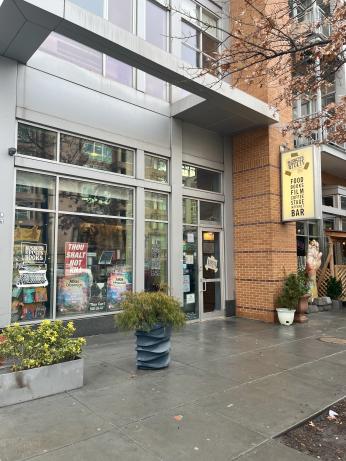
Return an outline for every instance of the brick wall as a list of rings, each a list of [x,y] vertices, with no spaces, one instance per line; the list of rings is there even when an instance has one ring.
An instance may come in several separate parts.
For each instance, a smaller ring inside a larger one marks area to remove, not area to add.
[[[272,322],[276,319],[275,303],[285,275],[297,270],[296,245],[296,232],[295,223],[281,224],[280,144],[291,140],[282,136],[281,127],[291,119],[292,109],[281,104],[279,108],[280,112],[280,123],[269,127],[260,128],[236,135],[232,140],[233,174],[235,271],[236,301],[236,313],[240,316]],[[273,103],[279,89],[277,85],[244,85],[244,79],[238,77],[234,81],[239,88],[268,103]],[[252,20],[246,17],[249,10],[243,0],[231,1],[231,11],[234,19],[241,10],[250,25]],[[258,0],[256,6],[269,12],[277,2],[273,0]]]

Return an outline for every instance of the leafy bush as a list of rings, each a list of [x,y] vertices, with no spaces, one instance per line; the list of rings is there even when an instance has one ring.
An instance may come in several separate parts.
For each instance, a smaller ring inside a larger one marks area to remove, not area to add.
[[[326,292],[327,296],[331,298],[332,300],[336,300],[340,298],[342,294],[343,290],[342,281],[337,279],[334,277],[330,277],[327,282],[327,287]]]
[[[28,326],[21,326],[17,322],[3,329],[2,334],[4,340],[0,345],[0,355],[12,362],[12,370],[17,371],[55,364],[76,359],[80,354],[83,346],[86,342],[84,338],[72,338],[75,328],[72,322],[68,322],[65,327],[61,321],[52,322],[49,320],[44,320],[35,328]]]
[[[174,328],[182,327],[185,323],[185,315],[182,310],[178,300],[161,291],[149,292],[127,293],[121,303],[122,312],[115,316],[115,322],[120,328],[130,330],[139,330],[148,331],[156,325],[160,324],[164,326],[170,326]]]
[[[304,271],[299,271],[298,274],[293,273],[289,274],[286,278],[280,295],[277,300],[277,304],[279,308],[295,309],[297,308],[299,299],[303,296],[307,294],[309,290],[306,277]]]

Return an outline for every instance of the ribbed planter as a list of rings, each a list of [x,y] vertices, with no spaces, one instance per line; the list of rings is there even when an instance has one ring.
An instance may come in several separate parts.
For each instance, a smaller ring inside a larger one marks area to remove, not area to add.
[[[137,345],[136,349],[137,353],[137,368],[150,370],[151,369],[160,369],[168,367],[170,362],[170,352],[171,344],[170,340],[171,334],[171,327],[164,327],[160,325],[156,325],[149,332],[137,330],[135,334],[137,338]]]

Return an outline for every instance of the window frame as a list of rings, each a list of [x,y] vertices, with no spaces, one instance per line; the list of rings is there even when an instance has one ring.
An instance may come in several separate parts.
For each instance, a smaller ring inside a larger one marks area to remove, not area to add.
[[[183,161],[182,164],[182,170],[184,166],[192,167],[197,169],[201,169],[207,171],[219,174],[220,178],[220,191],[213,191],[205,189],[196,188],[184,185],[183,180],[183,176],[181,172],[181,177],[182,185],[183,189],[198,191],[215,194],[222,195],[223,195],[224,191],[224,184],[223,171],[207,167],[186,162]]]

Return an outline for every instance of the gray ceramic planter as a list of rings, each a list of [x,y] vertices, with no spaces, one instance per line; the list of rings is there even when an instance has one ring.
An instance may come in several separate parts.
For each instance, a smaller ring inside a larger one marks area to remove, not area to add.
[[[137,330],[135,334],[137,338],[137,345],[136,349],[137,353],[137,368],[142,369],[160,369],[168,367],[170,362],[170,350],[171,344],[170,340],[171,334],[171,328],[158,325],[149,330],[149,332]]]
[[[53,365],[15,372],[9,372],[5,369],[0,372],[0,407],[11,405],[55,394],[82,387],[83,385],[83,375],[84,363],[83,359],[78,359]]]

